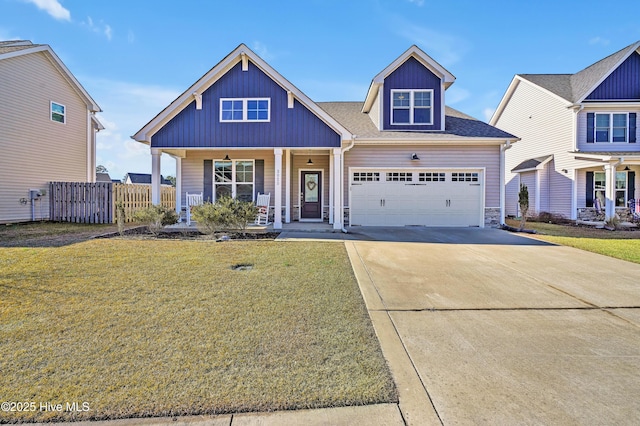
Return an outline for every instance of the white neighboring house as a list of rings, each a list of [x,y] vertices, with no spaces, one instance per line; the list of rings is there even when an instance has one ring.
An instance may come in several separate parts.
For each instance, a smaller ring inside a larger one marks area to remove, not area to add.
[[[34,44],[29,41],[0,41],[0,98],[2,102],[2,111],[0,115],[0,144],[2,151],[0,158],[0,223],[47,219],[49,215],[48,182],[55,181],[95,182],[96,154],[95,134],[104,128],[94,115],[102,110],[47,44]]]
[[[605,220],[627,211],[628,202],[637,198],[638,174],[640,167],[640,145],[638,141],[637,115],[640,111],[640,42],[636,42],[574,74],[519,74],[514,77],[489,124],[519,136],[522,140],[506,153],[506,215],[518,215],[518,194],[520,182],[526,184],[529,191],[529,212],[534,215],[544,211],[574,219],[594,217],[594,211],[601,207]]]

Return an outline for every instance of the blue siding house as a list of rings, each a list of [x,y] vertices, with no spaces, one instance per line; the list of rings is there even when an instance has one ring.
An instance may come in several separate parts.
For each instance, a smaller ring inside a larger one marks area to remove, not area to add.
[[[490,123],[506,131],[516,133],[523,139],[506,154],[506,202],[507,214],[518,215],[517,194],[520,182],[528,186],[532,214],[547,212],[574,219],[609,220],[617,216],[624,219],[629,217],[629,206],[635,207],[638,196],[638,172],[640,168],[640,148],[638,142],[637,116],[640,111],[640,42],[636,42],[574,74],[528,74],[516,75],[509,86]]]
[[[329,222],[337,230],[347,225],[392,226],[416,225],[431,226],[474,226],[497,225],[503,218],[502,167],[505,151],[518,138],[445,106],[445,91],[455,81],[454,76],[414,45],[375,76],[363,102],[314,102],[242,43],[132,137],[149,146],[152,154],[152,183],[154,202],[158,202],[161,153],[167,153],[177,160],[177,209],[181,212],[188,193],[202,193],[205,200],[213,201],[226,195],[254,202],[259,193],[271,193],[275,229],[294,221]]]

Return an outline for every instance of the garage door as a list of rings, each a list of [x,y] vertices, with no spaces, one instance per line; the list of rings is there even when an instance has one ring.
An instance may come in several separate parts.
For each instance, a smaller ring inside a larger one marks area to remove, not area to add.
[[[411,225],[430,226],[481,226],[483,219],[482,211],[483,179],[481,170],[418,170],[375,169],[351,171],[350,180],[350,224],[364,226],[407,226]]]

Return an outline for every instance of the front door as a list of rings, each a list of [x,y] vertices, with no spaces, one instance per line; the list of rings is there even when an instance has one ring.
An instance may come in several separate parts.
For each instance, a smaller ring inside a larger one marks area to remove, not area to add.
[[[322,180],[320,171],[301,171],[301,200],[300,219],[322,219],[322,190],[321,186]]]

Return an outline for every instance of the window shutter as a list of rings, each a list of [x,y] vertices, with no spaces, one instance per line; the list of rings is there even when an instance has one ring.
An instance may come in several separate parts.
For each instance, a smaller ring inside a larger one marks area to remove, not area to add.
[[[593,201],[594,191],[594,172],[592,172],[588,171],[587,173],[586,171],[586,207],[593,207],[594,199]]]
[[[635,173],[634,171],[631,171],[627,172],[627,201],[632,200],[630,199],[635,199]]]
[[[587,113],[587,143],[594,143],[594,139],[595,115],[594,113]]]
[[[203,200],[206,202],[213,202],[213,160],[204,160],[203,193]]]
[[[636,113],[629,113],[629,142],[632,143],[636,143]]]
[[[254,199],[257,199],[257,193],[264,193],[264,159],[256,159],[255,162],[255,177],[254,175],[255,183],[254,190],[255,194],[254,195]]]

